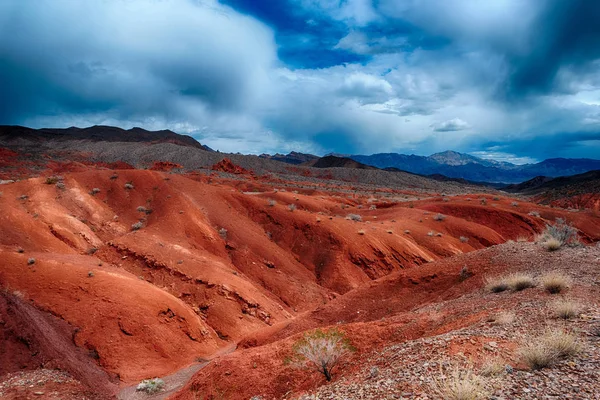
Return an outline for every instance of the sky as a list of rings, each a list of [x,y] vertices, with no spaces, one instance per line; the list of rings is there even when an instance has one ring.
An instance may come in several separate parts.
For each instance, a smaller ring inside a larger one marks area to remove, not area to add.
[[[0,5],[0,124],[18,124],[36,128],[102,125],[167,129],[191,135],[215,150],[256,154],[296,151],[322,155],[327,153],[364,154],[387,152],[427,155],[447,149],[519,164],[554,157],[600,157],[600,2],[593,0],[185,0],[1,0]]]

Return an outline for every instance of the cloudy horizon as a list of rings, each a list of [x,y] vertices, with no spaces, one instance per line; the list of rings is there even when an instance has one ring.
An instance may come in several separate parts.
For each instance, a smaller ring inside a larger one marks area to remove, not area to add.
[[[18,124],[36,128],[102,125],[164,129],[191,135],[215,150],[256,154],[296,151],[321,155],[328,153],[361,154],[392,152],[425,155],[450,150],[521,164],[553,157],[600,158],[600,23],[600,3],[585,0],[563,1],[500,0],[487,2],[463,0],[321,0],[151,0],[92,0],[81,2],[62,0],[4,0],[0,7],[0,124]]]

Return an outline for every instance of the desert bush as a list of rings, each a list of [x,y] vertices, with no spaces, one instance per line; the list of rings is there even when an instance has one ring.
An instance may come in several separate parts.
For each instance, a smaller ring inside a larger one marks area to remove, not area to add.
[[[561,218],[556,218],[554,225],[547,225],[545,230],[538,239],[546,249],[551,251],[556,250],[563,245],[575,245],[579,244],[577,229]]]
[[[522,273],[515,273],[507,276],[507,282],[510,288],[515,291],[521,291],[525,289],[535,287],[535,282],[533,278],[529,275]]]
[[[487,201],[486,198],[482,198],[481,200],[480,198],[480,204],[483,205],[487,205]]]
[[[131,225],[131,230],[135,231],[141,229],[143,227],[143,223],[140,221]]]
[[[469,241],[469,238],[462,236],[460,236],[459,240],[463,243],[465,243]]]
[[[355,350],[342,332],[338,330],[334,329],[326,331],[318,329],[312,332],[307,333],[293,345],[294,356],[291,360],[295,366],[314,370],[324,375],[327,381],[331,380],[333,371],[345,357]]]
[[[426,234],[430,237],[433,237],[435,234],[435,232],[431,231],[430,231]]]
[[[508,290],[510,286],[507,279],[503,277],[485,277],[485,286],[486,290],[495,293],[499,293]]]
[[[496,196],[494,197],[493,198],[494,201],[498,201],[501,199],[497,196]]]
[[[228,230],[224,228],[220,228],[218,232],[220,237],[224,240],[228,239],[227,238]]]
[[[376,210],[377,208],[377,206],[375,205],[371,205],[369,208],[369,210]]]
[[[57,182],[55,186],[57,188],[61,190],[64,190],[66,186],[65,185],[63,182]]]
[[[513,323],[515,319],[515,314],[512,312],[501,312],[496,315],[492,317],[490,322],[491,322],[495,325],[507,325]]]
[[[292,212],[297,209],[297,206],[296,205],[292,203],[293,204],[289,204],[288,207],[289,211],[290,209],[290,212]]]
[[[520,206],[519,205],[519,203],[517,202],[513,202],[512,201],[511,206],[516,207]]]
[[[461,368],[455,367],[452,371],[447,372],[440,369],[441,378],[433,378],[432,390],[440,397],[447,400],[479,400],[487,399],[490,393],[485,386],[485,382],[483,378],[473,373],[472,369],[466,368]]]
[[[544,368],[550,366],[562,358],[573,356],[579,353],[582,348],[579,338],[572,334],[564,330],[559,329],[557,330],[547,330],[541,337],[529,339],[529,343],[519,349],[519,353],[524,363],[530,368],[535,370]]]
[[[502,375],[506,370],[506,365],[502,360],[498,359],[486,359],[482,365],[479,372],[480,375],[486,377],[490,377]]]
[[[151,379],[144,380],[137,385],[136,391],[142,391],[148,394],[152,394],[157,393],[163,389],[165,385],[165,383],[162,379],[158,378],[153,378]]]
[[[269,199],[268,202],[267,201],[269,207],[273,207],[278,203],[275,200],[271,199]]]
[[[47,177],[45,183],[49,185],[51,185],[56,184],[59,180],[60,179],[56,176],[49,176],[51,177]]]
[[[540,217],[540,213],[536,211],[532,211],[528,213],[529,216],[538,217]]]
[[[125,184],[124,187],[125,189],[130,190],[134,189],[134,185],[131,183],[129,182]]]
[[[110,180],[114,180],[118,179],[118,175],[116,174],[114,174],[109,177]]]
[[[88,193],[91,195],[95,195],[101,191],[99,188],[94,188]]]
[[[565,319],[565,320],[577,317],[581,313],[582,307],[580,304],[574,301],[565,299],[561,299],[556,301],[551,304],[551,308],[555,317],[558,318]]]
[[[432,218],[436,221],[442,221],[446,219],[446,216],[440,213],[437,214]]]
[[[568,276],[556,271],[554,271],[546,274],[541,278],[541,282],[545,290],[552,294],[557,294],[569,288],[572,282],[571,278]]]
[[[348,214],[346,217],[346,219],[359,222],[362,221],[362,217],[360,215],[356,214]]]

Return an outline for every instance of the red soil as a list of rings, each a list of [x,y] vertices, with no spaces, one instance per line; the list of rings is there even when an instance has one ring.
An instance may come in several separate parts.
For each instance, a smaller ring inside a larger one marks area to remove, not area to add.
[[[211,168],[214,171],[224,172],[228,173],[237,174],[251,174],[251,172],[239,166],[234,164],[230,159],[226,158],[213,165]]]
[[[200,371],[191,388],[207,395],[226,386],[240,391],[233,398],[247,398],[254,389],[268,387],[273,396],[315,386],[319,379],[280,365],[281,356],[288,354],[291,341],[305,329],[341,323],[363,351],[390,340],[401,340],[463,327],[486,316],[466,308],[436,315],[411,315],[410,309],[438,299],[452,299],[481,285],[478,279],[460,283],[457,275],[464,264],[476,275],[506,269],[509,265],[493,264],[493,253],[483,249],[521,236],[532,237],[558,216],[573,222],[586,242],[600,240],[600,219],[591,212],[574,213],[523,202],[513,208],[510,199],[488,200],[487,206],[460,196],[444,202],[437,198],[409,203],[370,202],[365,195],[341,196],[326,190],[305,190],[301,193],[274,191],[267,178],[231,180],[197,174],[185,176],[157,171],[96,169],[82,164],[54,165],[51,173],[62,172],[64,190],[39,177],[3,186],[0,198],[0,285],[11,293],[17,292],[40,312],[49,313],[74,330],[73,340],[78,349],[98,355],[98,365],[127,384],[146,378],[168,374],[241,340],[242,347],[267,345],[239,351]],[[3,372],[36,367],[40,361],[12,340]],[[250,173],[223,160],[215,170],[244,174]],[[87,385],[91,373],[84,372],[76,378]],[[345,218],[350,213],[362,215],[361,223]],[[45,333],[35,332],[31,336],[41,344]],[[439,212],[448,216],[441,222],[432,217]],[[202,379],[214,378],[212,388]],[[233,369],[234,362],[249,368]],[[542,217],[527,215],[535,209]],[[138,222],[141,229],[131,229]]]

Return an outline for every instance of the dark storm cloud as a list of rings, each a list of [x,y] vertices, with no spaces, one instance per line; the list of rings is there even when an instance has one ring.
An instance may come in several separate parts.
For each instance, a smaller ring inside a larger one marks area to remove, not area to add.
[[[555,87],[555,78],[561,68],[574,68],[579,74],[584,75],[592,69],[597,70],[597,66],[589,64],[600,57],[600,2],[585,0],[562,1],[555,0],[546,2],[546,7],[536,19],[530,32],[530,43],[527,54],[511,54],[509,59],[511,66],[510,76],[508,84],[509,94],[516,96],[539,92],[544,93],[564,89]]]
[[[2,0],[0,8],[0,122],[45,126],[108,124],[173,130],[194,135],[212,147],[227,151],[267,152],[295,150],[320,153],[397,151],[424,154],[449,149],[503,155],[506,159],[563,155],[575,156],[599,149],[600,104],[600,2],[578,0],[568,1],[376,0],[167,0],[157,1],[135,0]]]
[[[264,71],[276,61],[272,33],[259,23],[211,3],[182,0],[163,2],[93,0],[77,3],[61,0],[36,2],[7,0],[0,5],[0,86],[1,119],[3,123],[16,123],[30,115],[87,114],[112,113],[115,117],[134,118],[156,115],[169,118],[187,118],[186,108],[195,105],[216,111],[236,112],[243,109],[254,97],[257,88],[268,79]]]

